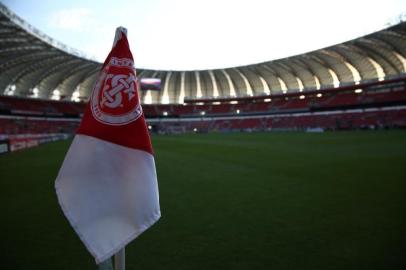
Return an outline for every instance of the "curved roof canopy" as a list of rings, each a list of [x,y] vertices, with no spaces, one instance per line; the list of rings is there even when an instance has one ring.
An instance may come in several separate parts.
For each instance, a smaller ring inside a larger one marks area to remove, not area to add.
[[[143,91],[141,97],[142,103],[183,103],[183,98],[210,98],[234,96],[249,96],[321,89],[404,76],[406,72],[406,21],[378,32],[340,44],[310,52],[286,58],[251,65],[220,69],[192,71],[178,71],[137,69],[138,77],[157,78],[162,79],[162,91]],[[0,94],[46,98],[59,97],[69,99],[79,97],[85,100],[89,95],[101,64],[43,34],[16,15],[0,3]]]

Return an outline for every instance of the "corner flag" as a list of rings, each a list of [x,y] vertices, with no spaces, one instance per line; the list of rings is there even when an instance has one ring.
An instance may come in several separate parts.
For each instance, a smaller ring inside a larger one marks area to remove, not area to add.
[[[99,74],[80,126],[67,154],[57,177],[55,184],[56,191],[60,206],[72,226],[88,250],[96,259],[97,264],[112,256],[156,222],[160,217],[159,196],[153,152],[148,131],[139,99],[137,85],[137,79],[132,55],[130,51],[125,29],[117,27],[115,40],[112,50],[105,61]]]

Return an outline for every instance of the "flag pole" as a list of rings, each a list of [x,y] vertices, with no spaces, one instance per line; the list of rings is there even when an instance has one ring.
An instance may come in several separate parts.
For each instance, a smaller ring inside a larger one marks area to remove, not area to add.
[[[115,265],[114,270],[125,270],[125,247],[124,247],[118,251],[115,255],[114,262]]]
[[[118,251],[114,256],[114,270],[125,270],[125,247],[124,247]],[[117,28],[116,31],[113,43],[113,47],[115,46],[118,41],[121,37],[122,34],[127,35],[127,29],[121,26]]]
[[[121,26],[119,27],[117,27],[116,30],[114,39],[113,44],[113,49],[119,39],[121,38],[121,34],[124,33],[127,37],[127,29]]]

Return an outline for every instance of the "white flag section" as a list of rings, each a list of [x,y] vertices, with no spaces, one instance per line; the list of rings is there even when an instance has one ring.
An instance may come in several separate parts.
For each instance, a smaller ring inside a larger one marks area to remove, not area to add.
[[[132,83],[135,77],[135,72],[126,36],[123,32],[105,62],[87,109],[84,115],[79,129],[72,143],[63,163],[56,180],[55,186],[58,199],[63,212],[78,235],[89,251],[95,258],[98,264],[112,256],[147,229],[160,218],[159,196],[154,158],[148,132],[140,105],[136,85]],[[120,85],[120,81],[114,78],[127,81]],[[115,108],[112,104],[119,104]]]
[[[96,258],[96,262],[99,263],[110,257],[152,225],[160,216],[154,158],[151,154],[144,151],[129,148],[84,135],[77,135],[74,140],[67,154],[56,181],[56,190],[60,204],[67,218],[89,251]]]

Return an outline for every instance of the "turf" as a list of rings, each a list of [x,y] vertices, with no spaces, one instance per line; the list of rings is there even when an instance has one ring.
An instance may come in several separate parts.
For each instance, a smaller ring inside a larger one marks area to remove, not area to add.
[[[317,134],[295,133],[205,134],[153,137],[160,190],[162,219],[127,247],[127,269],[341,269],[406,269],[406,131],[381,131],[377,132],[342,132]],[[0,196],[1,214],[0,231],[1,269],[97,269],[93,260],[71,228],[59,208],[54,191],[54,180],[71,141],[64,141],[49,144],[25,151],[0,156]]]

